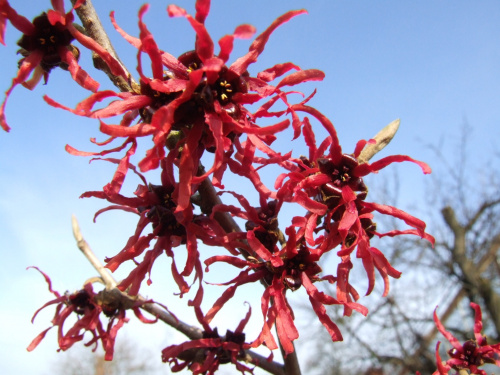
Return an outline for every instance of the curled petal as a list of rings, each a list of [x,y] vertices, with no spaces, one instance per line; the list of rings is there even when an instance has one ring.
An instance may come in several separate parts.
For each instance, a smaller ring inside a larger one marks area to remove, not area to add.
[[[324,79],[325,75],[322,71],[315,69],[310,69],[308,70],[302,70],[291,74],[286,77],[281,81],[279,83],[275,88],[279,88],[285,86],[293,86],[304,82],[311,81],[320,81]]]
[[[353,175],[360,177],[366,176],[367,174],[375,172],[380,170],[393,163],[398,162],[410,161],[420,166],[424,174],[431,174],[431,168],[425,163],[414,159],[408,156],[404,155],[392,155],[379,160],[370,164],[368,163],[364,163],[358,166],[354,170]]]
[[[230,70],[241,76],[247,69],[249,65],[256,62],[259,55],[262,53],[269,38],[276,28],[283,24],[287,22],[294,17],[301,14],[308,13],[304,10],[297,10],[295,11],[290,11],[279,17],[261,34],[257,37],[250,47],[248,53],[244,56],[238,59],[230,66]]]
[[[439,319],[437,315],[437,306],[434,312],[433,317],[437,328],[442,335],[453,345],[453,347],[461,352],[463,349],[462,350],[462,346],[460,343],[451,333],[447,331]]]

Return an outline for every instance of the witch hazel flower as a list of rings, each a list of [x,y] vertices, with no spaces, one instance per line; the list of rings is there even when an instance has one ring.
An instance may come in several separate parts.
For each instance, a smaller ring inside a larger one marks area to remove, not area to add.
[[[220,365],[231,363],[235,366],[236,370],[243,374],[253,374],[253,369],[244,364],[246,360],[246,355],[245,350],[249,348],[249,344],[245,343],[246,337],[243,331],[249,320],[251,315],[251,309],[250,307],[246,315],[240,322],[234,331],[228,330],[224,336],[219,335],[217,328],[211,328],[207,319],[203,314],[200,307],[195,307],[196,316],[203,328],[202,338],[167,347],[162,352],[162,361],[170,363],[170,369],[174,372],[179,372],[188,367],[193,374],[213,374],[219,369]]]
[[[211,320],[233,296],[239,286],[258,281],[264,285],[265,289],[261,299],[261,304],[264,323],[262,330],[257,339],[252,342],[252,347],[257,347],[263,344],[271,350],[278,348],[271,329],[276,325],[277,334],[284,351],[288,354],[293,352],[293,341],[299,337],[299,333],[295,325],[293,311],[286,297],[286,291],[295,291],[302,287],[306,290],[312,307],[321,322],[329,333],[333,341],[342,341],[342,336],[337,326],[328,316],[325,305],[343,305],[349,311],[356,310],[365,315],[369,312],[365,307],[350,300],[340,301],[318,290],[314,283],[321,281],[335,282],[336,278],[330,275],[320,277],[322,270],[318,263],[320,256],[307,246],[301,227],[298,232],[293,224],[287,228],[284,236],[282,249],[275,244],[269,249],[265,246],[270,244],[269,237],[259,234],[259,226],[246,232],[250,255],[246,260],[236,257],[221,255],[211,257],[204,262],[207,268],[214,263],[221,262],[229,264],[242,270],[238,276],[222,285],[230,285],[207,313],[207,321]]]
[[[442,324],[437,315],[437,307],[434,312],[434,319],[436,326],[441,333],[451,344],[454,347],[448,351],[449,359],[443,362],[439,354],[440,341],[436,344],[436,351],[437,371],[432,375],[448,375],[451,370],[459,371],[462,370],[468,370],[470,374],[487,375],[487,372],[479,368],[485,364],[494,364],[500,368],[500,344],[492,345],[488,345],[486,337],[481,334],[482,328],[482,314],[480,306],[471,302],[470,305],[475,311],[474,333],[474,338],[461,343],[449,332],[445,328]]]
[[[100,210],[96,213],[95,218],[106,211],[119,210],[136,214],[139,218],[135,232],[128,240],[123,249],[117,254],[106,259],[106,267],[114,273],[124,262],[133,261],[136,266],[125,279],[120,282],[118,288],[123,291],[127,290],[130,295],[137,295],[143,281],[147,278],[147,285],[151,284],[151,273],[155,260],[164,253],[172,259],[171,273],[179,288],[181,295],[190,290],[185,278],[191,275],[194,270],[201,283],[202,275],[202,270],[199,258],[198,240],[209,246],[218,246],[226,248],[232,254],[238,254],[237,249],[241,235],[235,234],[227,234],[216,221],[204,214],[194,213],[192,205],[182,211],[178,210],[176,191],[177,183],[172,172],[168,167],[168,161],[164,159],[161,163],[162,172],[161,177],[161,184],[155,185],[147,182],[144,176],[132,165],[128,163],[127,168],[131,169],[138,175],[142,182],[135,191],[135,197],[126,197],[116,192],[119,188],[106,187],[101,191],[91,191],[81,194],[83,198],[94,197],[106,200],[113,204]],[[185,247],[187,254],[186,263],[183,270],[179,272],[173,252],[176,247]],[[121,164],[124,160],[103,159]],[[114,179],[115,183],[125,173],[121,172]]]
[[[367,294],[371,293],[375,284],[375,268],[384,280],[384,297],[389,292],[389,276],[397,278],[402,274],[392,267],[381,251],[370,245],[370,239],[375,235],[380,237],[407,234],[418,235],[434,244],[434,238],[425,232],[426,223],[395,207],[366,201],[368,190],[363,180],[366,175],[374,173],[395,162],[409,161],[419,165],[425,174],[432,172],[426,164],[404,155],[395,155],[386,157],[372,163],[358,163],[358,157],[368,142],[363,140],[357,143],[354,153],[346,154],[342,152],[335,129],[331,121],[317,110],[304,104],[291,106],[296,113],[304,112],[318,120],[330,135],[318,146],[310,123],[307,117],[302,121],[302,131],[310,154],[281,164],[290,171],[278,177],[275,186],[278,190],[275,194],[277,198],[287,202],[296,202],[307,210],[305,226],[306,230],[305,237],[310,246],[316,246],[320,254],[330,251],[340,245],[340,249],[337,254],[341,259],[338,271],[343,280],[347,280],[351,266],[350,256],[356,249],[356,257],[361,259],[369,280]],[[373,211],[392,216],[405,222],[411,229],[396,230],[385,233],[378,233],[373,218]],[[348,291],[344,287],[349,283],[338,283],[337,296],[347,295]]]
[[[125,76],[123,69],[119,63],[104,49],[95,41],[78,31],[73,24],[74,17],[73,10],[83,4],[82,0],[76,1],[74,7],[66,14],[62,0],[52,0],[53,8],[34,18],[32,22],[17,13],[6,0],[2,0],[0,4],[0,42],[4,43],[3,32],[7,20],[17,29],[23,33],[17,44],[22,48],[18,52],[23,56],[19,63],[19,69],[17,75],[12,81],[11,87],[7,90],[5,99],[0,108],[0,126],[6,131],[10,130],[5,117],[5,108],[7,100],[14,88],[19,84],[31,90],[38,84],[43,76],[46,84],[49,74],[54,68],[59,67],[69,71],[73,79],[81,86],[93,92],[97,91],[99,84],[94,80],[79,66],[78,61],[80,54],[79,49],[72,44],[75,39],[85,47],[97,53],[109,66],[113,74]]]
[[[74,343],[84,340],[86,331],[91,334],[91,339],[85,343],[86,347],[93,345],[96,351],[99,340],[105,352],[105,360],[112,360],[115,340],[118,332],[128,320],[125,313],[126,309],[132,309],[137,317],[144,323],[152,323],[156,322],[145,318],[140,311],[138,305],[131,304],[125,305],[118,299],[110,299],[103,296],[102,292],[95,293],[91,283],[86,283],[82,289],[73,293],[66,293],[62,295],[52,289],[50,278],[36,267],[31,267],[38,270],[44,277],[48,285],[49,290],[56,298],[48,302],[35,312],[32,323],[40,311],[51,305],[55,305],[56,309],[51,326],[40,333],[27,348],[28,352],[34,350],[52,328],[57,327],[59,350],[67,351]],[[71,328],[65,331],[64,326],[70,317],[77,317]],[[106,326],[100,321],[103,314],[109,321]]]

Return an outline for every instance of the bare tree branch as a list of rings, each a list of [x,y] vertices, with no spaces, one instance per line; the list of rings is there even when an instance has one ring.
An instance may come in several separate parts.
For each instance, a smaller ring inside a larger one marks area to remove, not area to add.
[[[72,219],[72,226],[73,234],[77,242],[78,247],[91,264],[97,271],[101,277],[108,291],[116,288],[117,284],[116,282],[107,269],[105,269],[101,262],[95,255],[88,244],[83,237],[80,230],[78,222],[75,216],[73,214]]]
[[[465,230],[468,231],[473,227],[475,223],[479,220],[486,210],[500,204],[500,199],[498,199],[491,201],[487,201],[482,204],[473,216],[464,227]]]
[[[442,211],[443,218],[450,229],[454,234],[454,247],[451,253],[454,263],[457,264],[461,271],[461,275],[465,288],[469,295],[472,301],[475,295],[481,296],[488,310],[495,327],[498,336],[500,337],[500,296],[493,288],[490,280],[483,278],[476,264],[471,260],[466,257],[466,227],[461,225],[457,219],[453,209],[450,207],[445,207]],[[493,240],[488,253],[493,252],[496,254],[500,245],[500,235],[497,235]]]
[[[126,92],[132,91],[134,85],[138,85],[133,80],[131,75],[120,60],[106,32],[103,27],[101,22],[91,0],[86,0],[81,6],[76,9],[76,12],[79,17],[88,36],[94,40],[111,54],[122,66],[129,78],[130,83],[122,77],[113,75],[108,66],[95,52],[93,55],[94,66],[98,69],[106,73],[115,86],[117,86],[121,91]],[[71,0],[73,6],[76,0]]]

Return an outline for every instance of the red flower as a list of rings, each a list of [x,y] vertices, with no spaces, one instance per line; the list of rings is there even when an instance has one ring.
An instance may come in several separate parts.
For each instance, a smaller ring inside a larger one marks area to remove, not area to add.
[[[425,163],[417,161],[405,155],[396,155],[387,157],[372,163],[359,164],[357,158],[367,142],[359,141],[353,154],[342,153],[333,124],[317,110],[303,104],[290,106],[294,112],[305,112],[316,118],[331,135],[318,147],[311,126],[307,117],[302,121],[304,138],[309,148],[309,157],[302,157],[292,162],[280,163],[291,172],[281,175],[276,182],[277,193],[275,195],[279,200],[297,202],[309,211],[306,217],[306,238],[309,245],[316,246],[321,254],[341,245],[338,255],[342,258],[338,271],[338,278],[348,280],[350,265],[350,254],[357,248],[356,256],[362,260],[369,279],[368,295],[373,290],[375,278],[374,272],[375,267],[384,279],[384,296],[388,294],[389,287],[388,276],[398,278],[401,274],[391,266],[381,251],[370,245],[370,238],[376,235],[380,237],[407,234],[418,235],[434,243],[433,237],[426,233],[424,222],[394,207],[365,201],[368,190],[362,178],[370,173],[374,173],[394,162],[410,161],[420,166],[425,173],[430,173],[430,169]],[[402,220],[413,229],[394,231],[381,234],[376,232],[376,226],[373,222],[373,210]],[[337,298],[348,294],[347,284],[338,283]],[[316,232],[320,234],[314,239]]]
[[[131,164],[122,165],[124,160],[104,159],[119,164],[116,175],[125,176],[124,168],[132,169],[144,182],[138,186],[135,192],[136,197],[126,197],[118,193],[120,186],[115,186],[111,183],[104,187],[103,191],[92,191],[84,193],[81,197],[95,197],[109,201],[114,205],[102,209],[97,212],[95,217],[106,211],[117,209],[137,214],[139,219],[135,232],[128,240],[124,248],[116,255],[107,259],[107,268],[114,272],[122,263],[132,260],[136,263],[136,268],[117,286],[122,290],[128,290],[129,294],[136,295],[142,282],[151,271],[155,260],[165,252],[167,256],[172,257],[172,274],[178,285],[182,294],[188,291],[189,287],[184,280],[194,269],[201,283],[202,271],[199,259],[198,240],[209,246],[220,246],[224,247],[234,254],[239,243],[237,234],[226,234],[216,221],[202,214],[194,214],[192,204],[182,211],[177,210],[177,184],[172,173],[167,167],[167,160],[162,161],[161,185],[148,184],[145,178]],[[188,254],[184,270],[179,272],[175,262],[173,248],[184,244]],[[151,223],[153,230],[149,233],[143,233]],[[148,249],[153,241],[157,241],[149,251]],[[139,262],[137,258],[144,254],[143,260]],[[118,182],[120,178],[116,177],[112,180]],[[149,277],[147,283],[152,284]]]
[[[245,349],[249,347],[245,342],[245,335],[243,331],[251,315],[251,308],[233,333],[228,329],[225,336],[220,336],[216,328],[212,329],[209,325],[208,321],[202,313],[200,307],[195,308],[197,317],[204,329],[203,334],[203,338],[186,342],[178,345],[172,345],[162,350],[162,362],[169,362],[172,372],[178,372],[187,367],[194,374],[214,374],[221,364],[233,363],[239,372],[253,374],[253,370],[239,361],[244,361],[245,355]]]
[[[488,375],[485,371],[478,368],[486,363],[495,364],[500,367],[500,344],[492,345],[488,345],[486,337],[481,335],[482,327],[482,315],[480,306],[471,302],[470,306],[474,309],[475,313],[474,334],[475,338],[466,341],[462,344],[449,332],[445,328],[440,321],[437,315],[437,307],[434,312],[434,320],[437,328],[454,347],[447,352],[450,357],[444,364],[439,355],[439,341],[436,347],[436,357],[438,369],[433,375],[447,375],[452,368],[457,371],[467,369],[471,374]]]
[[[257,347],[264,343],[269,349],[274,350],[277,346],[271,332],[272,327],[276,324],[277,332],[281,344],[286,353],[294,352],[292,342],[300,336],[295,326],[293,312],[286,298],[286,290],[295,291],[304,285],[311,304],[320,321],[325,327],[334,341],[342,340],[342,336],[337,326],[331,320],[327,314],[325,305],[344,305],[346,316],[354,309],[366,315],[368,310],[359,304],[348,300],[340,301],[318,290],[313,283],[319,281],[326,280],[332,283],[336,281],[336,277],[330,276],[320,277],[321,268],[317,263],[319,259],[318,255],[306,245],[303,236],[303,230],[298,232],[291,225],[286,231],[287,236],[286,245],[280,250],[274,244],[270,251],[256,236],[262,237],[257,228],[247,232],[247,240],[251,250],[251,256],[246,260],[229,256],[215,256],[204,261],[207,267],[216,262],[225,262],[243,270],[237,277],[225,284],[232,284],[215,303],[207,314],[207,320],[210,321],[233,295],[239,286],[250,282],[260,281],[264,283],[266,288],[261,299],[261,303],[264,320],[264,325],[260,335],[251,345]]]
[[[123,306],[119,303],[106,301],[103,297],[101,293],[96,294],[93,290],[91,283],[85,284],[83,289],[79,291],[62,295],[56,291],[52,290],[50,278],[44,273],[34,266],[44,277],[48,285],[50,292],[54,294],[56,298],[48,302],[34,313],[32,323],[40,311],[46,307],[55,304],[56,308],[55,314],[52,320],[52,326],[41,332],[31,343],[26,350],[30,351],[34,350],[43,339],[49,330],[54,327],[58,326],[58,343],[60,350],[64,351],[68,349],[76,342],[83,340],[85,332],[91,332],[92,338],[85,344],[88,346],[95,344],[94,351],[97,347],[98,342],[100,340],[105,351],[105,360],[112,360],[116,336],[119,329],[129,320],[125,315],[125,308],[131,308],[135,314],[143,323],[153,323],[156,321],[151,321],[145,318],[141,313],[138,306]],[[74,312],[77,316],[77,319],[73,326],[65,332],[64,327],[65,322]],[[101,313],[105,315],[109,320],[105,329],[100,319]]]
[[[63,0],[52,0],[53,8],[37,17],[31,22],[19,14],[10,6],[6,0],[1,0],[0,5],[0,40],[3,44],[3,33],[7,19],[23,34],[18,44],[21,48],[20,52],[23,57],[19,63],[20,67],[16,77],[12,80],[12,84],[6,93],[6,97],[0,109],[0,124],[5,131],[9,130],[4,114],[6,102],[10,94],[16,85],[21,84],[30,90],[34,88],[43,76],[46,83],[49,72],[55,67],[61,67],[70,72],[74,80],[83,87],[91,91],[96,91],[99,85],[78,65],[79,51],[76,47],[72,46],[71,42],[76,39],[84,46],[99,54],[109,65],[115,75],[125,75],[119,63],[95,41],[79,32],[73,25],[73,9],[79,7],[83,1],[77,1],[70,12],[65,13]],[[32,72],[34,77],[28,79]]]

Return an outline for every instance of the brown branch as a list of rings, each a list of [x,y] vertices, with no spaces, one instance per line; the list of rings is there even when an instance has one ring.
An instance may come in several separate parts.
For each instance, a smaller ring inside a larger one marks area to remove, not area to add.
[[[358,160],[360,164],[366,163],[377,153],[387,146],[394,137],[398,129],[400,124],[400,120],[396,119],[386,126],[372,138],[377,142],[374,144],[367,144],[360,154]]]
[[[129,78],[130,82],[120,76],[116,76],[112,74],[108,66],[103,59],[93,52],[94,67],[106,73],[115,86],[119,88],[123,92],[128,92],[132,91],[132,86],[138,85],[133,80],[131,75],[121,61],[118,56],[106,32],[103,27],[98,15],[94,8],[91,0],[86,0],[80,7],[75,10],[80,19],[87,35],[94,40],[113,56],[121,65]],[[73,6],[76,0],[71,0]]]
[[[500,199],[499,199],[488,202],[484,202],[474,215],[463,228],[467,231],[470,230],[474,225],[481,217],[484,212],[488,209],[500,204]]]

